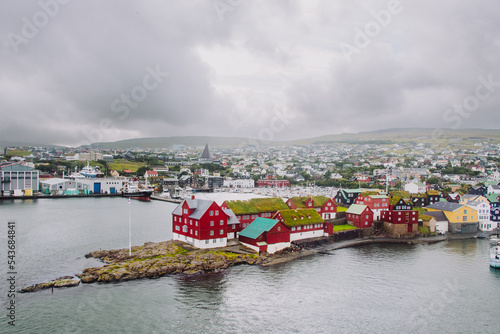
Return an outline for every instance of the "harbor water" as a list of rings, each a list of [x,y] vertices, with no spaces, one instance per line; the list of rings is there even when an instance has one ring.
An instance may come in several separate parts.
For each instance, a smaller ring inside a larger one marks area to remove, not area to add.
[[[132,228],[132,245],[141,245],[145,242],[169,240],[171,236],[171,213],[177,204],[157,201],[143,202],[117,198],[77,198],[69,199],[9,200],[0,202],[0,249],[2,312],[0,333],[325,333],[499,333],[498,311],[500,307],[500,271],[489,267],[489,241],[476,239],[447,241],[429,245],[375,244],[337,250],[266,268],[244,265],[231,268],[222,272],[192,277],[173,276],[108,284],[85,284],[77,287],[49,290],[7,297],[10,287],[8,261],[8,222],[15,222],[15,285],[17,289],[66,275],[73,275],[88,267],[103,265],[95,259],[86,259],[84,255],[94,250],[128,248],[129,216]],[[15,326],[9,325],[8,308],[10,300],[15,300]]]

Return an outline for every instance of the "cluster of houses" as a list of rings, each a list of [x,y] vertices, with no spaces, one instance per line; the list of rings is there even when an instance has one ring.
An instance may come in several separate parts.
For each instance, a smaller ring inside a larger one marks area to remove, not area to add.
[[[254,198],[246,201],[230,200],[218,205],[215,201],[198,199],[193,196],[182,201],[172,213],[173,239],[188,242],[199,248],[225,247],[229,239],[237,239],[246,246],[256,251],[272,253],[291,246],[296,241],[332,235],[334,231],[334,226],[341,221],[346,222],[354,228],[365,229],[381,228],[386,234],[398,237],[416,235],[423,226],[430,232],[451,233],[473,233],[479,230],[490,231],[497,228],[500,216],[499,193],[481,194],[450,194],[445,197],[435,190],[429,190],[424,193],[413,194],[403,191],[387,194],[381,190],[365,189],[340,189],[335,197],[317,196],[292,197],[285,201],[281,198]]]

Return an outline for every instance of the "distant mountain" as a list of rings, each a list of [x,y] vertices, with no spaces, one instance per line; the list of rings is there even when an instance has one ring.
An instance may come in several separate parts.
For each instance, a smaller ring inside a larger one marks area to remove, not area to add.
[[[205,146],[207,143],[209,146],[224,147],[242,147],[255,144],[257,140],[240,137],[222,137],[200,136],[176,136],[174,137],[160,137],[144,138],[123,140],[114,142],[105,142],[93,143],[91,147],[100,148],[116,148],[120,149],[133,148],[169,148],[176,145],[197,146]],[[267,145],[274,144],[273,142],[265,141],[259,141],[259,144]]]
[[[287,141],[264,141],[250,138],[236,137],[190,136],[157,137],[130,139],[113,142],[100,142],[91,144],[95,148],[115,148],[119,149],[134,148],[144,149],[149,148],[170,148],[177,145],[196,146],[203,147],[207,144],[212,147],[232,148],[249,146],[270,145],[274,146],[287,145],[331,144],[340,143],[365,144],[390,144],[408,142],[435,143],[442,145],[449,145],[450,143],[469,144],[486,141],[500,143],[500,130],[492,129],[442,129],[438,130],[426,128],[393,128],[366,132],[337,134]],[[50,145],[35,143],[24,143],[4,140],[0,140],[0,147],[9,146],[62,147],[57,145]]]
[[[500,143],[500,130],[492,129],[437,129],[415,128],[395,128],[393,129],[387,129],[356,133],[347,133],[331,135],[293,141],[296,144],[318,144],[341,143],[354,143],[358,144],[373,143],[386,144],[408,142],[414,141],[414,142],[443,144],[458,141],[477,142],[488,141]]]
[[[42,144],[38,143],[26,142],[21,142],[8,140],[0,139],[0,147],[34,147],[55,148],[61,148],[64,146],[56,145]]]

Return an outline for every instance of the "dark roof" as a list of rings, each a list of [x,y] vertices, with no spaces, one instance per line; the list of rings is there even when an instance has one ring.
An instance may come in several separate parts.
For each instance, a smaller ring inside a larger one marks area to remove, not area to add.
[[[449,202],[437,202],[426,207],[429,208],[438,210],[449,211],[451,212],[456,210],[459,209],[465,205],[456,203]]]
[[[437,221],[448,221],[448,220],[446,216],[443,211],[427,211],[423,214],[425,215],[434,217],[436,220]]]

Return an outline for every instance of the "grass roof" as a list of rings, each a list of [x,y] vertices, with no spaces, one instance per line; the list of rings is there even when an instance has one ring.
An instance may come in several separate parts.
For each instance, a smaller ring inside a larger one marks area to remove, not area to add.
[[[255,214],[263,212],[271,212],[275,211],[288,209],[288,207],[284,201],[280,198],[254,198],[249,200],[245,201],[238,200],[226,201],[226,205],[237,215],[250,214]]]
[[[345,207],[338,206],[337,208],[337,212],[345,212],[349,209],[346,207]]]
[[[419,217],[421,219],[424,221],[429,221],[433,218],[435,217],[423,214],[420,214]]]
[[[409,192],[407,191],[393,191],[389,193],[392,195],[390,196],[394,196],[404,198],[410,198],[411,196]]]
[[[440,192],[436,190],[428,190],[427,193],[429,195],[440,195]]]
[[[298,226],[314,224],[319,223],[324,223],[323,219],[315,209],[298,209],[296,210],[290,209],[286,210],[280,210],[279,212],[284,220],[284,224],[288,226]]]
[[[310,198],[312,198],[314,202],[314,206],[317,207],[322,207],[329,199],[328,197],[324,196],[305,196],[301,197],[292,197],[288,200],[290,200],[294,203],[297,208],[307,208],[306,203],[306,201]]]
[[[397,196],[393,196],[390,201],[390,205],[396,205],[401,199],[401,197]]]

